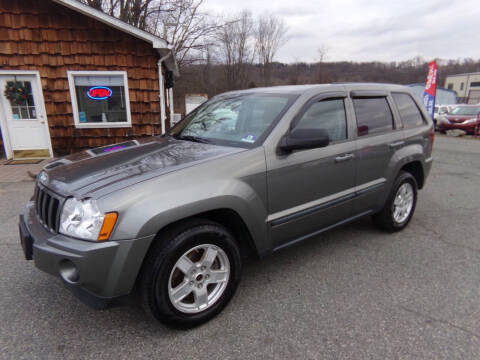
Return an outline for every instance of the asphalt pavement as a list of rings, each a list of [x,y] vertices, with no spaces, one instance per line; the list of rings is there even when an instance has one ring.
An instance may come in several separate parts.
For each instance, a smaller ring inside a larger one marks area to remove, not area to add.
[[[480,141],[437,136],[434,145],[434,165],[426,186],[420,193],[415,216],[405,231],[391,235],[377,230],[367,218],[331,231],[295,247],[283,250],[265,259],[252,261],[245,266],[242,282],[234,299],[220,315],[205,325],[188,331],[172,330],[148,319],[139,306],[132,304],[101,311],[89,309],[66,290],[59,279],[41,272],[23,258],[17,235],[17,215],[32,194],[33,182],[0,183],[0,359],[340,359],[480,359]]]

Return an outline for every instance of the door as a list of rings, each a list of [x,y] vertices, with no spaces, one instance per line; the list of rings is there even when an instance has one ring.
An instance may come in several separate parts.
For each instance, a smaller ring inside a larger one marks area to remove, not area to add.
[[[330,144],[322,148],[295,151],[289,154],[278,154],[275,158],[267,160],[267,174],[269,213],[268,222],[270,226],[272,239],[275,248],[279,248],[313,235],[333,224],[350,217],[352,212],[352,201],[355,190],[355,163],[354,159],[355,143],[349,136],[344,98],[338,98],[315,99],[308,103],[295,119],[291,126],[292,132],[299,128],[308,129],[324,129],[328,132],[330,139]]]
[[[23,75],[12,75],[0,75],[0,99],[2,123],[2,133],[4,138],[5,150],[8,157],[19,158],[47,158],[51,156],[51,149],[50,138],[42,101],[41,90],[38,78],[35,74]],[[11,94],[15,92],[24,94],[24,97],[18,97],[15,99],[8,99],[4,90],[10,90]]]
[[[356,164],[357,168],[356,179],[357,194],[354,205],[354,215],[368,211],[380,209],[386,200],[388,190],[387,180],[392,172],[392,158],[397,150],[405,144],[401,124],[396,124],[392,110],[392,102],[386,94],[378,95],[369,92],[365,95],[360,92],[352,92],[352,99],[357,126]]]

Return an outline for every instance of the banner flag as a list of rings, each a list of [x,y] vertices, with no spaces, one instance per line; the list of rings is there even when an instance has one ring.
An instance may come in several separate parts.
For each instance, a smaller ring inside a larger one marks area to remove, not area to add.
[[[432,119],[434,118],[434,110],[436,93],[437,77],[437,65],[435,60],[430,62],[428,66],[428,71],[425,90],[424,95],[423,101],[426,108]]]

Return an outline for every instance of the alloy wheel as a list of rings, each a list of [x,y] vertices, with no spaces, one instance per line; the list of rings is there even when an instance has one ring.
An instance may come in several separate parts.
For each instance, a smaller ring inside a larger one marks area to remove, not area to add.
[[[227,287],[230,276],[230,263],[227,254],[218,246],[210,244],[203,244],[194,247],[184,253],[177,261],[171,271],[168,283],[168,293],[170,301],[177,310],[184,313],[195,314],[203,311],[214,305],[222,295]]]

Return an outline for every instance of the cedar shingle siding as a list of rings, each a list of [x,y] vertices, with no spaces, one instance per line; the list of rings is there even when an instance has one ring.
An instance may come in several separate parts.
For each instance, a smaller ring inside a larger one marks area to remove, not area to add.
[[[87,16],[46,0],[0,0],[0,69],[23,70],[38,70],[40,74],[53,148],[56,155],[61,155],[84,149],[161,133],[160,119],[159,90],[157,62],[159,57],[152,45],[123,32],[115,29]],[[132,123],[132,128],[75,129],[66,70],[127,71]]]

